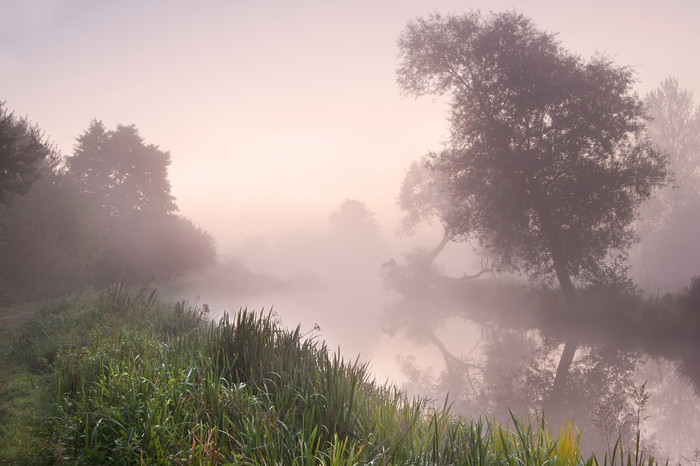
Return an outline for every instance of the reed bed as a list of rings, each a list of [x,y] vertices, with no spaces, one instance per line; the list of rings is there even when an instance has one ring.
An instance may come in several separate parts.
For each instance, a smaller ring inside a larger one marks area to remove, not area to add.
[[[598,464],[596,457],[584,458],[579,447],[581,432],[570,421],[554,435],[544,419],[520,420],[513,416],[508,425],[489,420],[474,420],[452,415],[447,404],[437,408],[421,398],[408,398],[394,386],[376,384],[364,363],[344,360],[310,335],[284,328],[271,312],[256,313],[242,309],[215,322],[207,320],[208,308],[179,303],[162,303],[150,289],[129,290],[117,285],[100,293],[75,296],[48,304],[36,319],[3,332],[8,342],[3,351],[14,354],[16,367],[12,380],[19,380],[17,374],[31,374],[42,379],[35,393],[44,394],[40,427],[34,430],[23,454],[18,448],[0,455],[0,462],[14,463],[129,464],[153,463],[172,464],[327,465],[373,464],[377,465]],[[654,459],[616,450],[611,458],[603,458],[603,464],[654,464]],[[23,431],[22,421],[15,421],[15,430]],[[18,438],[8,431],[5,439]]]

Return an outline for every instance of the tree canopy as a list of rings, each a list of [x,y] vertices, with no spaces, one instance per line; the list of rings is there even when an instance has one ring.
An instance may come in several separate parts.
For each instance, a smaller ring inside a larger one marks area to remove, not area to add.
[[[684,209],[690,203],[695,202],[700,195],[700,108],[695,104],[692,91],[680,87],[677,79],[671,77],[663,81],[658,88],[646,95],[645,100],[651,120],[647,129],[652,140],[668,157],[671,183],[658,193],[656,199],[661,205],[661,212],[657,212],[662,218],[667,219],[670,213]]]
[[[573,296],[572,276],[586,282],[599,275],[610,255],[622,254],[635,238],[633,227],[636,207],[665,179],[665,159],[644,136],[645,107],[632,89],[634,78],[631,68],[617,66],[600,55],[586,60],[565,50],[552,34],[538,30],[531,19],[514,11],[483,16],[479,11],[457,16],[434,15],[410,22],[399,39],[401,61],[397,71],[399,86],[410,95],[443,94],[451,95],[450,140],[442,152],[430,154],[432,169],[440,171],[446,180],[451,208],[445,219],[452,236],[473,238],[498,257],[501,268],[524,271],[536,279],[550,279],[556,276],[566,296]]]
[[[177,210],[167,175],[167,171],[170,164],[170,154],[154,145],[145,143],[135,126],[118,125],[115,130],[107,130],[101,121],[93,120],[88,128],[77,140],[73,155],[66,159],[69,172],[79,183],[85,192],[101,203],[102,208],[110,215],[122,215],[139,212],[159,213],[168,214]]]
[[[0,205],[6,204],[11,196],[24,194],[40,176],[42,165],[56,162],[58,155],[53,146],[43,137],[43,133],[37,126],[32,124],[25,118],[18,118],[6,109],[4,102],[0,101]]]
[[[700,209],[700,109],[695,102],[691,91],[680,87],[678,80],[672,77],[664,80],[659,87],[646,95],[645,100],[651,120],[647,128],[650,138],[668,158],[670,182],[661,189],[657,189],[652,197],[643,207],[640,227],[642,242],[637,252],[636,265],[642,266],[637,275],[648,287],[674,289],[686,283],[692,276],[700,274],[700,245],[697,240],[700,230],[700,219],[697,214]]]
[[[73,155],[66,160],[69,174],[93,201],[105,220],[108,237],[102,260],[95,275],[96,280],[105,285],[120,280],[137,284],[151,279],[166,280],[187,270],[204,268],[216,262],[216,253],[213,237],[185,218],[174,214],[177,209],[168,178],[170,154],[151,144],[146,144],[134,125],[118,125],[115,130],[107,130],[101,121],[93,120],[88,128],[77,140]]]
[[[399,225],[399,233],[412,234],[417,226],[422,223],[431,223],[434,218],[438,219],[447,233],[449,229],[449,219],[451,215],[451,206],[448,187],[445,177],[441,171],[433,170],[429,158],[424,158],[419,161],[414,161],[405,176],[400,189],[398,204],[405,213]]]
[[[373,214],[363,202],[353,199],[345,199],[341,204],[338,211],[329,215],[329,220],[332,233],[336,235],[365,238],[374,238],[379,236],[380,232],[380,228]]]
[[[676,78],[670,77],[662,82],[659,87],[646,95],[645,101],[652,119],[647,128],[652,139],[669,157],[669,170],[672,182],[663,192],[663,200],[671,210],[682,208],[684,203],[700,196],[700,108],[695,103],[692,91],[681,88]]]

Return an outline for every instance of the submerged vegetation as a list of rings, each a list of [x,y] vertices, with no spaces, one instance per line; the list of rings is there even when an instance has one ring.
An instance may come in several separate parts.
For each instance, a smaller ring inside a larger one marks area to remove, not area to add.
[[[2,329],[2,377],[0,414],[0,463],[79,463],[84,464],[162,462],[177,464],[536,464],[597,464],[596,457],[585,458],[579,447],[582,432],[569,421],[554,434],[543,419],[522,421],[512,414],[510,424],[452,416],[447,404],[439,408],[421,398],[409,399],[393,386],[379,385],[371,379],[366,363],[346,362],[308,334],[283,328],[272,312],[258,313],[243,310],[214,322],[208,319],[209,307],[164,303],[149,289],[128,290],[118,285],[100,293],[86,293],[47,302],[35,318]],[[636,453],[615,449],[612,457],[601,462],[643,462]]]

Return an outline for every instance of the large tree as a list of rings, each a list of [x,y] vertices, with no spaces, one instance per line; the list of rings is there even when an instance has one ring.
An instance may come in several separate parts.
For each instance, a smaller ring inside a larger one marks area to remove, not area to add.
[[[595,282],[601,277],[614,277],[607,264],[616,263],[635,239],[633,223],[637,206],[666,178],[665,159],[643,135],[646,121],[644,105],[632,89],[634,78],[631,68],[617,66],[599,55],[586,60],[565,50],[552,34],[539,30],[530,18],[515,12],[496,13],[485,16],[476,11],[462,15],[435,15],[410,22],[399,39],[401,61],[397,71],[399,86],[410,95],[445,94],[451,96],[450,139],[444,150],[431,155],[433,168],[442,172],[448,187],[450,210],[445,219],[452,236],[477,240],[480,246],[496,255],[501,269],[525,272],[535,280],[557,279],[572,313],[578,309],[574,282]],[[567,338],[547,405],[556,410],[562,407],[564,388],[578,343],[574,336]]]
[[[77,140],[73,155],[66,159],[69,172],[90,195],[98,202],[107,214],[114,216],[138,213],[171,213],[177,210],[167,175],[170,158],[169,152],[160,150],[157,146],[145,143],[135,126],[118,125],[115,130],[107,130],[101,121],[93,120],[88,129]]]
[[[487,16],[474,12],[458,16],[435,15],[410,22],[399,39],[401,62],[397,71],[399,84],[408,94],[447,94],[451,96],[451,138],[444,151],[432,155],[432,166],[446,177],[452,209],[446,223],[454,236],[475,238],[483,247],[498,254],[501,268],[524,271],[534,278],[557,278],[563,292],[572,305],[574,300],[573,277],[585,280],[597,276],[611,254],[624,252],[634,239],[633,224],[635,209],[665,178],[665,160],[642,135],[645,122],[644,105],[632,90],[633,74],[629,68],[617,66],[601,56],[585,60],[565,50],[552,34],[538,30],[530,19],[512,11]]]
[[[103,256],[94,275],[94,280],[102,285],[119,280],[129,283],[139,283],[150,279],[167,280],[187,270],[203,268],[216,262],[216,253],[213,237],[185,218],[175,215],[177,209],[168,178],[169,153],[152,144],[146,144],[134,125],[118,125],[115,130],[107,130],[101,121],[93,120],[88,130],[78,137],[73,155],[65,160],[69,174],[90,198],[101,213],[106,226],[107,242]]]
[[[7,204],[12,195],[20,195],[28,191],[31,186],[40,176],[42,167],[47,164],[55,164],[58,157],[56,150],[47,140],[38,126],[32,124],[25,118],[19,118],[7,110],[4,102],[0,101],[0,205]]]

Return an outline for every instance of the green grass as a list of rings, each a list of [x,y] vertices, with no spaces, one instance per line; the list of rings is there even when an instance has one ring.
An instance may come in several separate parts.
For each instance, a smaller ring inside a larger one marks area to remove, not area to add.
[[[579,448],[580,432],[570,422],[554,436],[543,419],[520,421],[513,416],[509,425],[452,416],[446,405],[438,410],[422,399],[409,399],[393,386],[374,383],[365,364],[345,361],[309,336],[283,328],[271,313],[255,313],[242,310],[215,323],[207,321],[204,310],[181,303],[164,304],[149,289],[127,290],[118,285],[100,293],[78,295],[47,303],[36,318],[1,330],[3,363],[0,367],[0,464],[127,464],[150,463],[185,464],[278,464],[291,465],[400,464],[597,464],[596,458],[584,458]],[[643,464],[634,454],[615,450],[615,457],[604,459],[604,464]]]

